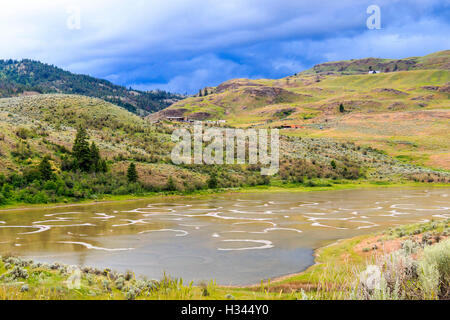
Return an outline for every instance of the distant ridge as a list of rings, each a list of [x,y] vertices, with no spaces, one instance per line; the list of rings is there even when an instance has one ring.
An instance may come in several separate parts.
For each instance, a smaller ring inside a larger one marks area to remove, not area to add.
[[[136,114],[144,115],[164,109],[173,103],[183,98],[181,95],[171,93],[164,91],[151,91],[147,92],[143,91],[128,89],[122,86],[113,84],[109,81],[85,75],[75,74],[64,70],[55,66],[28,59],[18,61],[10,59],[8,60],[0,60],[0,97],[9,97],[42,93],[53,93],[76,94],[99,98],[120,106]]]
[[[312,68],[300,73],[302,74],[354,74],[367,73],[370,68],[383,72],[385,72],[419,70],[436,69],[445,70],[450,70],[450,50],[444,50],[421,57],[413,57],[401,59],[390,59],[370,58],[346,60],[344,61],[328,62],[316,65]]]
[[[174,117],[184,117],[190,120],[219,120],[229,126],[241,127],[278,128],[285,129],[287,135],[299,135],[303,137],[322,137],[338,139],[342,141],[354,141],[361,144],[374,146],[385,151],[392,156],[407,159],[416,164],[423,165],[450,170],[450,120],[450,50],[433,53],[427,56],[401,59],[384,59],[372,58],[324,63],[302,72],[280,79],[231,79],[217,86],[201,90],[197,96],[186,98],[161,111],[148,116],[149,121],[164,121]]]

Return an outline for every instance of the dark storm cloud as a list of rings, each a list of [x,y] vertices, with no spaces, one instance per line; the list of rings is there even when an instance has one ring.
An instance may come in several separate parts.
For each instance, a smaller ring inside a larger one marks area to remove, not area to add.
[[[222,1],[208,0],[126,1],[111,0],[91,1],[74,1],[18,0],[4,5],[0,13],[1,35],[0,58],[31,58],[58,65],[75,72],[88,74],[108,79],[116,83],[143,89],[160,88],[180,92],[194,92],[203,86],[214,85],[231,78],[282,77],[302,70],[324,61],[367,57],[368,56],[395,58],[425,54],[449,48],[449,1],[363,1],[359,0],[335,1],[299,1],[234,0]],[[381,9],[382,30],[370,30],[366,27],[367,7],[376,3]],[[66,22],[78,9],[80,13],[80,29],[69,29]]]

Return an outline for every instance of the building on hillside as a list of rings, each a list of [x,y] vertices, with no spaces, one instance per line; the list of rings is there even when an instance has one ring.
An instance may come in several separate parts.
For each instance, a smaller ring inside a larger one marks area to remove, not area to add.
[[[172,116],[168,116],[167,115],[166,120],[170,121],[179,122],[183,122],[187,121],[186,117],[178,117]]]
[[[167,116],[165,119],[168,121],[175,122],[179,122],[197,124],[202,124],[202,122],[201,120],[197,120],[186,118],[188,117],[171,116]],[[226,124],[226,120],[205,120],[204,123],[206,124],[215,125]]]
[[[294,124],[288,124],[290,125],[285,124],[280,126],[280,129],[303,129],[304,127],[305,126]]]

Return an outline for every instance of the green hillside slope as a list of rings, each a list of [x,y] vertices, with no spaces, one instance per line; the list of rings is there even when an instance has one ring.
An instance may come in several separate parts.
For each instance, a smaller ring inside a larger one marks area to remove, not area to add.
[[[149,116],[150,121],[163,119],[171,115],[182,115],[194,119],[225,119],[228,125],[242,127],[278,127],[294,125],[300,128],[284,130],[284,134],[293,136],[334,138],[343,141],[352,141],[361,145],[370,145],[384,150],[392,156],[435,168],[450,169],[450,70],[450,51],[448,50],[421,57],[396,60],[366,59],[322,64],[304,72],[285,78],[276,80],[264,79],[257,80],[239,79],[231,80],[209,90],[211,94],[193,97],[180,101],[166,109]],[[374,70],[393,63],[397,64],[397,71],[368,74],[369,66]]]
[[[179,124],[153,124],[117,106],[99,99],[76,95],[45,94],[41,95],[0,99],[0,205],[19,203],[41,203],[97,199],[107,196],[138,194],[167,191],[191,192],[207,189],[254,186],[261,185],[319,187],[333,188],[350,183],[386,183],[412,181],[446,183],[450,182],[450,174],[413,166],[390,157],[370,147],[360,147],[352,143],[342,143],[326,138],[302,138],[281,136],[280,171],[273,177],[260,176],[260,165],[174,165],[169,158],[174,144],[171,140],[171,133]],[[95,159],[92,143],[99,149],[101,161],[106,161],[106,166],[91,165],[87,170],[80,167],[79,151],[75,151],[74,142],[79,127],[86,128],[90,150],[86,151],[89,159]],[[127,170],[131,162],[137,164],[138,182],[127,181]],[[294,94],[287,94],[286,100],[298,96]]]

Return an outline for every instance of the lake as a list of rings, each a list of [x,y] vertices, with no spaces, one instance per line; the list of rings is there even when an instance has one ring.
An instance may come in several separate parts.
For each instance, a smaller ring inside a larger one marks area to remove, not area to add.
[[[111,268],[118,271],[132,270],[138,275],[153,279],[160,279],[163,273],[189,281],[215,280],[222,285],[244,285],[258,283],[263,280],[301,271],[314,263],[313,251],[319,247],[340,239],[381,230],[396,225],[450,218],[449,188],[379,188],[371,189],[309,192],[249,193],[222,194],[198,198],[179,198],[173,201],[156,199],[74,206],[62,208],[17,210],[0,210],[0,254],[13,254],[44,262],[60,262],[69,264]]]

